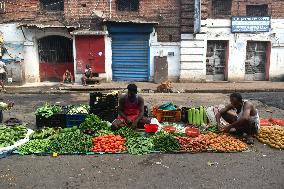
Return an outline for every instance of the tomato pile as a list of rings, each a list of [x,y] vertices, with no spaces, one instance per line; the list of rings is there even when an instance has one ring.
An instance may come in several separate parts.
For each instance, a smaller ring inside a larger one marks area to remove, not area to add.
[[[119,135],[109,135],[105,136],[102,136],[93,138],[93,143],[94,147],[90,150],[93,152],[110,152],[114,153],[124,151],[126,150],[125,143],[126,139]]]
[[[210,142],[209,148],[216,151],[221,152],[239,152],[247,150],[248,147],[246,143],[243,142],[238,139],[228,135],[222,134],[223,135],[218,135],[210,140],[209,142]],[[213,136],[212,134],[211,136]]]

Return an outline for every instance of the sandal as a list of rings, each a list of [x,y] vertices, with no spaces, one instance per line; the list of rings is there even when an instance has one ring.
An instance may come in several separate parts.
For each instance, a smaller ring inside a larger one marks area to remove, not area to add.
[[[246,143],[249,145],[253,145],[254,144],[254,140],[253,137],[247,137],[246,139]]]

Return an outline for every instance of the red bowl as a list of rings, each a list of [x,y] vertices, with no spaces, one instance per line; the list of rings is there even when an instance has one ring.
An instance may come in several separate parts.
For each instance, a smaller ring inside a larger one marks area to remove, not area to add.
[[[145,132],[150,133],[154,133],[158,131],[158,125],[156,124],[146,124],[144,125],[145,131]]]

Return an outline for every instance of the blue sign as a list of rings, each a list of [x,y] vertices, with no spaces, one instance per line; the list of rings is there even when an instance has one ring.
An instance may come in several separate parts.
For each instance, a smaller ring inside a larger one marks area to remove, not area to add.
[[[270,30],[270,17],[232,17],[232,24],[231,29],[232,33],[240,33],[257,32],[269,32]]]

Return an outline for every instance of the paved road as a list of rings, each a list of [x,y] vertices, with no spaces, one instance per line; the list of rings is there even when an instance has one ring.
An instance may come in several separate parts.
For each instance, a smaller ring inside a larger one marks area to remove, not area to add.
[[[51,157],[27,156],[11,156],[0,160],[0,189],[13,188],[17,189],[36,188],[62,188],[66,189],[85,188],[142,188],[191,188],[195,189],[206,188],[214,189],[227,188],[241,189],[246,188],[265,189],[269,188],[278,189],[284,189],[284,156],[283,151],[274,150],[257,142],[254,152],[224,154],[213,153],[191,154],[155,154],[143,156],[119,155],[83,156],[60,156],[56,158]],[[5,113],[4,118],[15,117],[28,121],[30,128],[35,128],[34,122],[35,118],[34,113],[35,108],[46,101],[54,103],[59,101],[63,104],[78,103],[88,102],[88,94],[43,95],[9,95],[7,94],[0,97],[4,100],[12,100],[17,103],[14,109]],[[227,102],[227,95],[223,94],[144,94],[146,102],[150,105],[171,101],[179,105],[213,105]],[[277,104],[272,104],[274,97],[283,101],[283,93],[268,93],[267,95],[255,93],[256,94],[245,94],[245,97],[262,100],[261,102],[253,100],[260,111],[262,117],[270,117],[265,109],[270,109],[274,110],[277,117],[284,119],[284,109],[269,106]],[[216,162],[215,166],[208,166],[208,162]],[[263,104],[262,102],[266,103],[270,105]]]
[[[273,106],[282,109],[284,109],[284,92],[270,92],[268,93],[262,92],[260,93],[245,93],[243,94],[245,98],[254,99],[266,104],[269,106]]]

